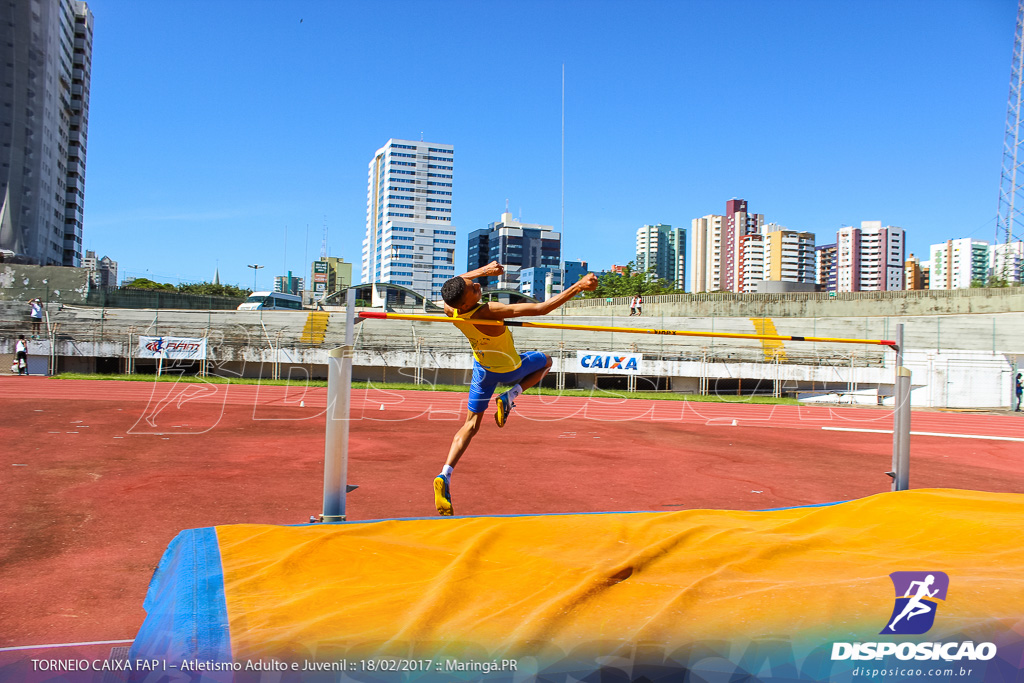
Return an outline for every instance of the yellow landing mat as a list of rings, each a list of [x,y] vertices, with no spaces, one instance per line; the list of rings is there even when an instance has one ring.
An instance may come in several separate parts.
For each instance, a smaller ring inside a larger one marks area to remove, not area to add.
[[[951,490],[914,490],[825,506],[754,512],[721,510],[405,520],[294,527],[249,525],[217,526],[232,654],[235,660],[269,658],[292,661],[368,655],[431,656],[466,648],[492,656],[521,656],[546,650],[568,653],[595,643],[658,643],[666,647],[710,639],[749,640],[777,637],[821,642],[878,640],[894,610],[893,572],[945,572],[949,593],[938,605],[931,632],[916,639],[969,638],[984,640],[1001,635],[1024,634],[1024,495]]]

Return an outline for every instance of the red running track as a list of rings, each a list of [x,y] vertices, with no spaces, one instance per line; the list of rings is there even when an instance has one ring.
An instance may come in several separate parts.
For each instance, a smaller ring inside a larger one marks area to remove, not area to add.
[[[132,638],[144,618],[142,603],[151,573],[169,540],[181,529],[235,523],[299,524],[321,510],[326,390],[255,386],[59,380],[31,377],[0,377],[3,458],[0,462],[0,509],[5,541],[0,547],[0,647]],[[760,509],[858,498],[890,489],[891,435],[821,429],[889,429],[892,412],[880,409],[641,401],[604,394],[589,398],[524,396],[504,430],[487,421],[459,466],[452,485],[456,513],[470,515],[710,508]],[[434,515],[430,485],[464,416],[465,393],[370,390],[354,392],[349,479],[361,487],[347,498],[349,520]],[[917,436],[912,441],[911,486],[1024,492],[1024,449],[1019,441]],[[1017,416],[914,411],[913,431],[1024,438],[1024,421]],[[0,666],[26,654],[0,652]]]

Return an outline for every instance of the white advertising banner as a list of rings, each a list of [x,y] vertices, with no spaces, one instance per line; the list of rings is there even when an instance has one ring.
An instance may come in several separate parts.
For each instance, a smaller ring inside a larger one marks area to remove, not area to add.
[[[576,372],[589,373],[616,374],[640,374],[642,370],[642,353],[600,352],[577,350],[577,357],[578,367]]]
[[[191,338],[140,336],[138,358],[167,359],[182,359],[205,360],[207,356],[207,340],[203,338]]]

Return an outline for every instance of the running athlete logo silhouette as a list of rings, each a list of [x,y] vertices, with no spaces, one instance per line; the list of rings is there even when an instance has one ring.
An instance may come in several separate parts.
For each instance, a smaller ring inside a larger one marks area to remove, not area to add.
[[[938,604],[937,600],[945,600],[948,591],[949,577],[943,572],[895,572],[890,574],[896,593],[894,609],[887,625],[880,634],[902,634],[909,635],[926,633],[933,625]]]

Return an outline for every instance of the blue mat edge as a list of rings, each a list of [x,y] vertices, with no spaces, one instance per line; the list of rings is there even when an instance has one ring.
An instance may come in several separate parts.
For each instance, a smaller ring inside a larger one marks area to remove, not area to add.
[[[153,574],[143,605],[147,615],[131,647],[129,659],[159,659],[170,661],[197,659],[216,661],[230,661],[232,657],[222,563],[215,527],[182,530],[169,544]],[[193,609],[179,609],[182,602],[193,605]]]

